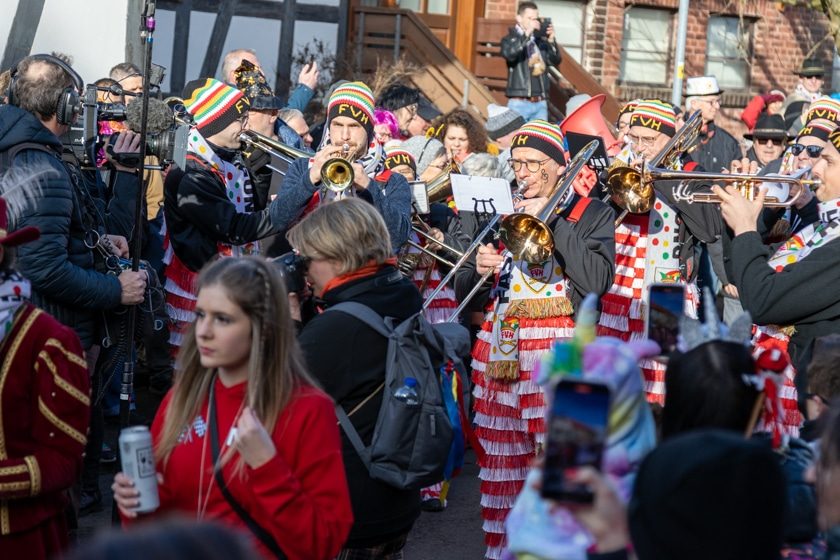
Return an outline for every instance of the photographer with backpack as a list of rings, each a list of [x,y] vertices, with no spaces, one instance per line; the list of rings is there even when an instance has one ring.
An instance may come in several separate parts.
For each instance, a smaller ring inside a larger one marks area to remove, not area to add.
[[[337,403],[337,412],[344,411],[363,445],[369,446],[380,428],[378,420],[384,397],[387,402],[393,391],[386,381],[389,340],[365,321],[361,313],[346,308],[347,302],[360,303],[381,316],[387,315],[400,323],[420,313],[422,302],[418,290],[410,280],[402,276],[396,266],[386,225],[374,205],[352,197],[319,207],[288,232],[288,241],[307,265],[306,275],[314,295],[316,307],[324,311],[310,320],[302,329],[299,339],[309,369],[324,389]],[[409,532],[421,511],[419,486],[406,490],[372,477],[371,470],[347,434],[347,427],[342,426],[343,456],[355,521],[348,540],[338,559],[400,559]],[[326,312],[339,304],[345,308]]]

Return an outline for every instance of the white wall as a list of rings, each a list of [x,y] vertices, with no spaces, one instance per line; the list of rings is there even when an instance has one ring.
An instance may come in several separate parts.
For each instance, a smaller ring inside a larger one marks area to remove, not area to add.
[[[70,55],[73,59],[73,66],[88,83],[105,76],[113,65],[124,61],[125,51],[127,8],[127,0],[46,0],[38,29],[33,42],[32,53],[48,53],[55,50]],[[0,29],[0,49],[5,47],[19,0],[0,0]]]

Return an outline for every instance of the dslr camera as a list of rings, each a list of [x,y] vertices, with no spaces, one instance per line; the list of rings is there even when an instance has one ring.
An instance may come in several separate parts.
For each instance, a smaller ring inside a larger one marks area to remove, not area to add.
[[[306,286],[305,274],[306,270],[306,265],[305,260],[295,252],[291,251],[271,260],[276,266],[286,286],[288,293],[299,293],[303,291]]]

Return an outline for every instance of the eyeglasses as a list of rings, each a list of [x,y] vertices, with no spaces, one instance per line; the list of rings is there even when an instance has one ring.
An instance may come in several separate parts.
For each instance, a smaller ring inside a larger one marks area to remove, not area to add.
[[[709,104],[713,106],[720,106],[721,102],[720,98],[700,98],[697,100]]]
[[[754,143],[760,145],[764,145],[771,144],[774,146],[782,146],[784,142],[784,139],[774,138],[762,138],[754,137]]]
[[[795,156],[799,156],[805,150],[809,158],[814,159],[818,158],[823,150],[824,146],[812,145],[807,146],[797,143],[790,145],[790,152]]]
[[[525,161],[513,159],[508,159],[508,163],[515,172],[518,172],[524,164],[527,170],[532,173],[539,171],[543,164],[550,160],[552,158],[547,158],[541,161]]]
[[[656,141],[660,136],[649,136],[645,137],[639,136],[632,134],[627,134],[627,138],[629,139],[631,143],[635,144],[641,147],[652,147]]]

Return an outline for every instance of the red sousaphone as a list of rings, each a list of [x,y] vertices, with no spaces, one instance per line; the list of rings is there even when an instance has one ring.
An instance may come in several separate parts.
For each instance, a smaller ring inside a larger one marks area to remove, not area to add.
[[[602,115],[601,108],[605,102],[606,94],[598,94],[585,102],[566,117],[560,124],[561,130],[565,136],[569,132],[599,137],[602,141],[606,151],[611,158],[617,155],[622,146],[622,141],[618,140],[614,128],[607,123]]]

